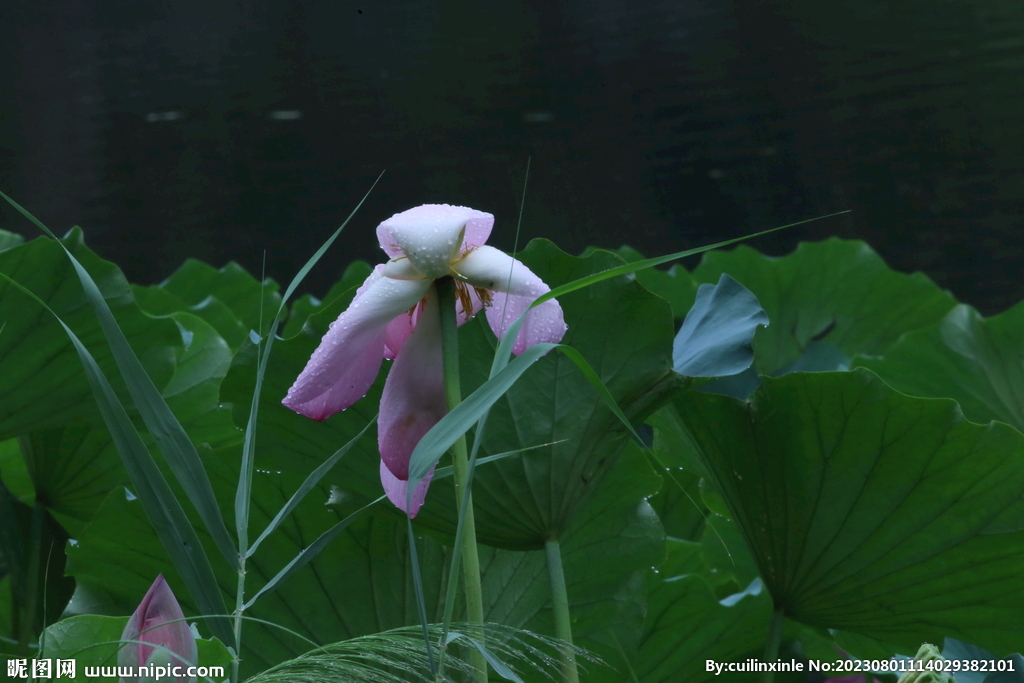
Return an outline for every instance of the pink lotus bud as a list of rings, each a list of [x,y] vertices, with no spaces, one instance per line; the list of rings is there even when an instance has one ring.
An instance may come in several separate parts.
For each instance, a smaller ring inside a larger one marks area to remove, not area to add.
[[[156,579],[123,631],[122,641],[142,641],[123,644],[119,652],[118,664],[122,674],[132,674],[120,678],[120,683],[138,683],[156,678],[159,673],[160,678],[178,683],[196,683],[196,677],[186,675],[188,668],[196,666],[198,659],[197,648],[193,634],[173,593],[161,574]],[[140,666],[150,670],[140,671]],[[162,671],[158,672],[157,667],[163,667]]]

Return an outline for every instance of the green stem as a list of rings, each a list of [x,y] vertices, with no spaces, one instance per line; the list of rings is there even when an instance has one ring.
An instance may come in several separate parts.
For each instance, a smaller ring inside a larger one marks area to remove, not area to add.
[[[256,407],[262,382],[262,370],[266,361],[267,350],[262,341],[257,346],[257,360],[256,385],[249,421],[246,428],[239,481],[235,501],[236,527],[239,557],[237,568],[236,595],[236,603],[233,615],[233,656],[231,664],[231,683],[240,683],[240,669],[243,615],[245,610],[245,583],[247,559],[250,553],[248,535],[248,528],[254,467],[254,447],[256,420]],[[262,311],[261,307],[260,330],[263,331]],[[270,329],[270,336],[276,330]]]
[[[765,663],[775,662],[778,658],[785,622],[785,617],[781,608],[775,611],[770,622],[768,632],[764,657],[762,661]],[[763,671],[761,681],[763,683],[772,683],[774,679],[774,671]]]
[[[240,648],[244,606],[244,593],[246,569],[245,570],[246,558],[244,553],[240,552],[236,593],[236,607],[234,613],[234,628],[233,628],[235,648],[234,656],[231,663],[232,669],[230,681],[233,683],[239,683]]]
[[[463,522],[465,529],[462,539],[461,550],[468,621],[478,627],[478,632],[473,636],[482,639],[484,618],[479,558],[476,536],[474,512],[468,475],[469,466],[466,439],[462,435],[451,448],[456,507],[460,506],[465,492],[468,502]],[[441,278],[435,283],[439,299],[441,322],[443,369],[447,405],[449,412],[461,403],[461,391],[457,329],[455,280],[448,278]],[[470,663],[476,671],[475,679],[481,683],[487,683],[487,664],[482,654],[474,648],[469,651]]]
[[[556,636],[572,647],[573,643],[570,612],[559,541],[556,537],[547,540],[545,544],[550,581]],[[579,683],[579,678],[575,653],[569,649],[562,653],[562,669],[564,680],[570,683]]]

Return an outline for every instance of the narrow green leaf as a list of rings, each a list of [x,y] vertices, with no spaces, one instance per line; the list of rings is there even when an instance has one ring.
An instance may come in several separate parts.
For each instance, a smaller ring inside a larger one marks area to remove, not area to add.
[[[143,419],[174,474],[210,532],[222,554],[230,565],[238,567],[238,551],[231,539],[217,503],[208,477],[194,446],[146,372],[117,324],[109,307],[93,279],[71,252],[60,243],[75,269],[111,348],[119,369]],[[50,230],[4,193],[0,192],[0,196],[51,237],[57,239]],[[79,354],[88,352],[82,344]],[[64,326],[70,335],[72,330]],[[102,373],[97,364],[95,370]]]
[[[494,671],[504,679],[510,681],[517,683],[523,683],[523,680],[510,668],[506,665],[492,653],[480,642],[476,639],[462,633],[453,631],[449,633],[446,639],[446,644],[459,640],[464,640],[468,642],[480,652]]]
[[[417,610],[422,630],[424,645],[428,657],[429,667],[432,675],[436,676],[438,672],[438,666],[434,659],[433,648],[430,637],[423,583],[414,533],[411,518],[407,516],[406,521],[409,552]]]
[[[254,341],[260,351],[255,387],[253,392],[243,445],[242,464],[235,500],[236,526],[242,553],[247,554],[249,505],[255,456],[254,452],[256,423],[261,393],[268,360],[276,335],[277,328],[286,304],[301,282],[337,238],[365,201],[383,174],[383,171],[364,196],[341,225],[304,265],[294,277],[282,297],[277,311],[268,329],[265,347],[259,347],[258,342]]]
[[[659,257],[633,262],[579,279],[556,288],[539,298],[533,305],[538,305],[543,302],[616,276],[629,274],[639,270],[653,267],[689,256],[713,250],[760,236],[811,222],[849,213],[850,209],[796,222],[732,239]]]
[[[556,441],[506,452],[489,456],[476,460],[476,465],[481,465],[502,460],[509,457],[523,453],[561,443],[560,441]],[[453,472],[451,466],[436,469],[432,481],[436,481],[442,479],[452,476]]]
[[[157,534],[167,550],[201,611],[208,615],[224,615],[226,610],[208,559],[188,519],[103,373],[89,352],[70,328],[57,318],[69,336],[78,353],[98,406],[121,456],[133,485]],[[226,622],[220,619],[212,621],[212,627],[222,641],[233,642],[232,633]],[[0,276],[45,306],[47,305],[1,272]]]
[[[365,511],[377,503],[383,500],[386,496],[381,497],[364,506],[321,534],[312,544],[305,548],[297,555],[276,575],[269,581],[244,605],[243,609],[249,609],[260,596],[272,590],[280,583],[292,575],[311,561],[339,534],[343,531]]]
[[[598,393],[608,407],[633,436],[638,444],[643,445],[643,441],[637,433],[628,418],[622,411],[605,385],[597,374],[583,356],[574,348],[564,345],[559,345],[557,349],[575,363],[577,367]]]
[[[337,451],[320,466],[310,474],[295,493],[282,508],[258,538],[249,548],[247,552],[247,557],[251,556],[264,539],[277,528],[283,519],[294,510],[305,497],[334,466],[366,433],[377,421],[376,417],[367,424],[365,428],[344,446]]]

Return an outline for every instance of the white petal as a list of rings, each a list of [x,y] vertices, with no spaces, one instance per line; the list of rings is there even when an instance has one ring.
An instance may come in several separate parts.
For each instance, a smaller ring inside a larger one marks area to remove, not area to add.
[[[497,337],[503,338],[506,329],[540,296],[550,291],[549,287],[522,263],[499,250],[484,245],[475,250],[453,266],[459,277],[471,285],[496,292],[487,313],[488,322]],[[513,350],[517,355],[535,344],[544,342],[559,343],[567,329],[561,308],[557,301],[551,300],[530,310],[518,335]]]
[[[377,233],[381,246],[388,255],[394,257],[406,255],[419,273],[434,279],[448,275],[451,262],[463,251],[483,244],[490,232],[493,221],[493,215],[465,207],[442,205],[423,205],[392,216],[378,226]]]
[[[383,265],[382,273],[386,277],[399,280],[417,280],[426,279],[426,277],[418,271],[410,260],[406,258],[398,258],[390,261]]]
[[[498,249],[488,246],[482,246],[472,251],[464,258],[453,265],[453,269],[459,278],[476,287],[492,291],[508,293],[517,296],[530,296],[534,299],[550,291],[549,287],[522,263]]]

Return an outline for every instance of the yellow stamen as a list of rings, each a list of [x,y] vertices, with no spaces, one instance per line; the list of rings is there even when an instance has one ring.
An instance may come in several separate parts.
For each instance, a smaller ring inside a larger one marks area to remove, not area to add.
[[[455,288],[456,298],[460,305],[464,314],[468,316],[473,315],[474,311],[472,295],[470,291],[471,285],[455,278]],[[492,296],[490,291],[476,287],[472,287],[485,308],[491,304]]]

